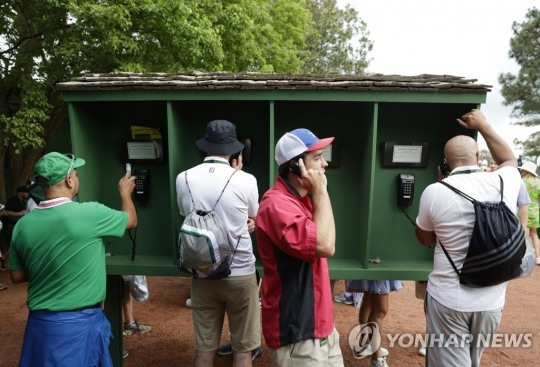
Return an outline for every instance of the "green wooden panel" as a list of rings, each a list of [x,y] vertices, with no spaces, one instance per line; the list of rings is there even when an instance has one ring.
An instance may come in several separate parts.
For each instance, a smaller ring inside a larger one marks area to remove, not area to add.
[[[393,91],[347,91],[325,90],[302,90],[297,90],[128,90],[94,91],[64,91],[63,96],[64,100],[70,102],[77,101],[81,102],[88,101],[168,101],[179,101],[183,100],[202,101],[233,101],[237,100],[252,101],[333,101],[364,102],[397,102],[420,103],[484,103],[486,99],[485,93],[412,92],[408,91],[399,92]]]
[[[334,258],[339,259],[362,259],[366,251],[368,213],[371,160],[373,106],[371,103],[337,102],[275,102],[276,139],[288,131],[301,127],[311,129],[319,138],[335,136],[335,149],[334,153],[339,155],[339,166],[329,166],[326,170],[329,191],[335,218],[337,234],[336,252]]]
[[[167,136],[167,111],[165,102],[125,103],[96,102],[98,103],[79,103],[75,106],[71,105],[70,112],[74,153],[86,159],[86,165],[78,170],[81,182],[79,196],[81,201],[98,201],[110,207],[120,209],[120,200],[117,188],[118,181],[124,173],[123,165],[127,160],[127,141],[131,140],[130,125],[139,125],[160,128],[165,141],[165,151],[168,151]],[[138,229],[131,232],[136,238],[136,252],[141,255],[174,255],[171,243],[172,236],[171,207],[173,203],[169,195],[170,180],[168,165],[164,163],[133,163],[133,169],[150,169],[150,200],[146,202],[135,202],[138,216]],[[132,245],[128,235],[120,239],[112,238],[107,241],[106,251],[116,254],[130,254]]]
[[[195,141],[204,137],[207,123],[216,119],[223,119],[231,121],[236,125],[238,139],[250,138],[252,142],[252,163],[243,166],[244,171],[254,174],[258,181],[260,195],[268,188],[265,183],[269,181],[269,169],[267,157],[270,149],[268,138],[269,124],[270,120],[268,102],[257,102],[233,101],[229,102],[219,101],[185,101],[171,103],[176,115],[181,116],[182,134],[176,143],[181,144],[182,148],[180,153],[185,157],[174,176],[184,170],[192,167],[202,162],[205,154],[196,147]]]
[[[165,142],[165,163],[134,164],[134,169],[145,168],[151,170],[150,199],[145,203],[137,203],[139,222],[137,233],[137,257],[135,263],[130,260],[131,242],[128,237],[107,240],[107,250],[115,255],[107,259],[108,273],[114,274],[183,275],[176,268],[176,238],[181,219],[177,208],[175,180],[178,173],[201,162],[205,154],[196,148],[195,141],[204,135],[207,122],[216,119],[227,119],[236,124],[239,138],[251,138],[253,145],[253,163],[243,168],[257,177],[260,197],[274,182],[277,169],[274,158],[274,143],[287,131],[300,127],[310,128],[319,137],[335,136],[339,164],[326,169],[337,228],[336,255],[329,261],[333,278],[400,279],[425,279],[431,267],[432,251],[418,244],[411,224],[397,206],[397,174],[403,172],[416,174],[415,200],[412,207],[406,209],[412,219],[416,217],[420,194],[424,188],[435,180],[436,166],[443,156],[443,146],[447,139],[457,134],[473,134],[457,125],[454,118],[483,102],[484,94],[444,94],[429,95],[421,93],[340,93],[333,91],[284,92],[238,91],[199,91],[109,92],[103,93],[85,92],[68,92],[73,151],[87,160],[87,164],[78,171],[81,179],[80,196],[81,201],[96,200],[114,208],[120,208],[117,186],[127,154],[126,143],[130,138],[130,124],[160,128]],[[381,144],[386,141],[425,141],[430,143],[429,167],[418,169],[402,169],[381,167]],[[377,256],[383,261],[379,264],[370,264],[368,260]],[[258,250],[253,236],[256,256]]]
[[[444,144],[451,137],[457,134],[464,134],[471,135],[471,132],[460,127],[454,119],[474,107],[470,105],[408,104],[380,103],[379,108],[379,113],[376,156],[377,164],[373,174],[376,184],[374,188],[374,209],[372,213],[372,235],[369,247],[369,258],[378,257],[383,260],[431,260],[433,256],[432,251],[419,244],[414,233],[414,227],[400,210],[397,204],[397,177],[399,173],[413,173],[416,179],[414,205],[405,209],[413,221],[417,216],[420,197],[426,186],[436,181],[437,165],[444,157]],[[428,168],[402,168],[382,167],[382,145],[385,141],[416,142],[428,142],[430,151]]]

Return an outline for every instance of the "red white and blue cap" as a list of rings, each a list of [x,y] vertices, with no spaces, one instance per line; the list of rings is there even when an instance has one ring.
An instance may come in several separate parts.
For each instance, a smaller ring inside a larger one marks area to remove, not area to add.
[[[305,152],[309,152],[326,148],[333,142],[334,137],[320,139],[309,130],[304,128],[299,128],[285,134],[277,141],[275,149],[275,158],[278,165],[280,165]]]

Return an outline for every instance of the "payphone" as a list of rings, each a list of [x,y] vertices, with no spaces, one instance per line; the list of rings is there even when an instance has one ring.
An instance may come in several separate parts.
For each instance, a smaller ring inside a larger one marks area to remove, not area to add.
[[[398,195],[397,202],[399,207],[407,207],[412,205],[413,203],[414,194],[415,178],[414,174],[405,174],[403,173],[398,175]]]

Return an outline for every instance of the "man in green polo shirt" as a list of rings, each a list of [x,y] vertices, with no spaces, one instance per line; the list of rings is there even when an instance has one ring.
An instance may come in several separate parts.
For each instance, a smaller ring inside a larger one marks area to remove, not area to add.
[[[14,283],[29,282],[27,302],[29,314],[19,366],[83,366],[90,365],[113,366],[108,350],[111,334],[110,325],[104,316],[101,305],[105,298],[106,277],[103,236],[122,237],[127,229],[136,228],[137,218],[131,195],[134,188],[134,179],[126,175],[120,179],[118,186],[121,202],[121,211],[116,211],[96,202],[79,203],[72,200],[78,192],[79,184],[77,169],[86,163],[82,158],[53,152],[43,156],[36,164],[35,169],[38,182],[44,189],[45,200],[41,201],[38,207],[20,220],[14,229],[9,262],[10,276]]]

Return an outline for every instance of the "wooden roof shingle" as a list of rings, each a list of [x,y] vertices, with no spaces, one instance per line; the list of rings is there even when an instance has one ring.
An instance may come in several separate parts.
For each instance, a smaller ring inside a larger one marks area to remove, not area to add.
[[[457,76],[425,74],[410,76],[376,74],[364,75],[332,75],[276,74],[247,72],[237,73],[205,73],[195,71],[187,73],[131,73],[125,72],[96,74],[88,73],[67,82],[57,83],[57,89],[61,91],[132,90],[194,90],[217,89],[283,90],[339,90],[370,91],[410,91],[472,93],[483,93],[491,91],[492,85],[476,84],[477,80]]]

